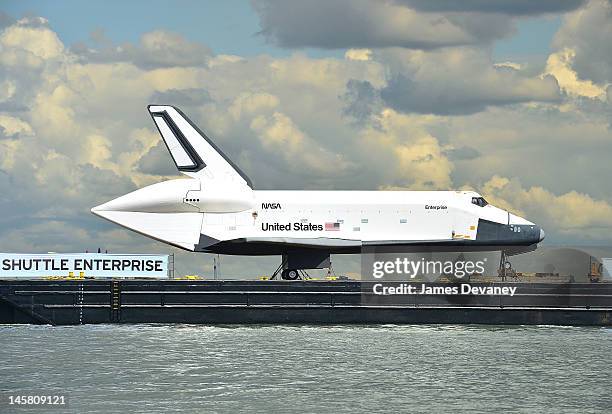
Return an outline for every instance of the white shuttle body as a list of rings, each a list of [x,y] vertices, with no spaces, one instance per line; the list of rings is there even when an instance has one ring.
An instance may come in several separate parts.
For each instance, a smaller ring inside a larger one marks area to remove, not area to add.
[[[135,191],[93,208],[94,214],[149,237],[190,251],[242,255],[285,255],[284,276],[296,275],[295,269],[326,267],[330,254],[359,253],[364,246],[403,246],[415,249],[492,250],[531,249],[544,238],[544,231],[533,223],[487,203],[481,195],[470,191],[256,191],[249,178],[197,127],[176,107],[151,104],[148,109],[177,167],[187,178],[164,181]]]

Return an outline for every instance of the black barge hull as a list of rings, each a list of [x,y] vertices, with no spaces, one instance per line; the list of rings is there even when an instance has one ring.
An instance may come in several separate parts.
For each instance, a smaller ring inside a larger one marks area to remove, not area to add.
[[[395,298],[366,296],[363,292],[371,292],[371,282],[349,281],[185,281],[159,280],[68,280],[57,281],[37,280],[18,281],[0,280],[0,324],[40,324],[63,325],[113,323],[256,324],[483,324],[506,325],[571,325],[612,326],[612,283],[510,283],[502,285],[517,287],[515,296],[501,295],[454,296],[450,295],[408,295]],[[496,283],[470,283],[474,286],[503,286]],[[428,284],[428,286],[450,286],[447,284]]]

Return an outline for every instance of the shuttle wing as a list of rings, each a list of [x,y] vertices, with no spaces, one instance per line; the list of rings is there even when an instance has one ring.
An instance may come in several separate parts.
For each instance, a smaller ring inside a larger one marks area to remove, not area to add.
[[[179,171],[191,177],[214,181],[216,184],[246,186],[252,188],[252,182],[210,139],[177,108],[169,105],[150,105],[148,109]]]
[[[94,208],[92,213],[131,230],[152,238],[184,249],[193,251],[198,243],[200,238],[200,232],[202,221],[202,214],[198,213],[153,213],[121,211],[106,210]]]

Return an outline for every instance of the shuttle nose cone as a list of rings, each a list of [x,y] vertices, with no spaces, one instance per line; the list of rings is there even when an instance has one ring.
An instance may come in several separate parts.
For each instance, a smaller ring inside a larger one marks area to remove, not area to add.
[[[101,204],[101,205],[96,206],[90,209],[92,210],[89,211],[95,215],[100,216],[100,211],[104,210],[101,207],[105,204]]]
[[[540,232],[539,239],[540,242],[544,240],[545,236],[545,234],[544,230],[540,228]]]

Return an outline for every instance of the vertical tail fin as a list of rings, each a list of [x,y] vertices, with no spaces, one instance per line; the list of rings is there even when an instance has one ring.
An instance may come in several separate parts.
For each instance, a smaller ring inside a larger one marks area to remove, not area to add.
[[[204,178],[215,181],[217,183],[245,185],[252,188],[252,183],[248,176],[223,153],[210,139],[177,108],[169,105],[149,105],[148,109],[179,171],[194,178]]]

